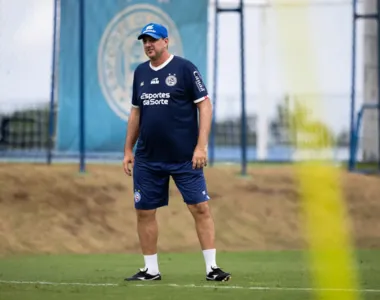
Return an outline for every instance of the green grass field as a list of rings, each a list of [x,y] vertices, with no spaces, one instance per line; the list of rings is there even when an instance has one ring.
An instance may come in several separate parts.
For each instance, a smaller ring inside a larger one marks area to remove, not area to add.
[[[160,268],[164,279],[159,282],[147,282],[127,283],[122,281],[124,277],[133,273],[142,265],[142,257],[138,255],[63,255],[14,256],[0,259],[0,300],[18,300],[33,299],[37,300],[70,299],[86,300],[93,299],[137,299],[141,300],[156,299],[166,300],[171,299],[250,299],[275,300],[286,299],[297,300],[313,299],[314,292],[309,274],[310,270],[306,262],[303,252],[284,252],[218,253],[218,263],[224,268],[232,273],[232,281],[225,283],[209,283],[204,280],[205,273],[202,253],[188,254],[160,254]],[[360,299],[380,299],[380,251],[359,251],[357,255],[357,265],[360,282]],[[335,300],[342,299],[350,292],[337,290]]]

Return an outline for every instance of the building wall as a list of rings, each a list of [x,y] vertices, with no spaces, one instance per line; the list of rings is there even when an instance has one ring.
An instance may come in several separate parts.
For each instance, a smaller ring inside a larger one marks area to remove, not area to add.
[[[364,28],[364,103],[377,103],[378,93],[378,82],[377,78],[378,74],[377,69],[378,61],[377,57],[378,49],[377,36],[378,38],[377,23],[375,20],[362,20],[358,22],[363,22]],[[361,139],[363,150],[363,160],[379,160],[379,152],[378,147],[379,140],[378,119],[379,119],[378,110],[368,110],[364,113],[363,124],[363,130]],[[376,13],[377,10],[376,5],[377,0],[365,0],[364,5],[364,13]]]

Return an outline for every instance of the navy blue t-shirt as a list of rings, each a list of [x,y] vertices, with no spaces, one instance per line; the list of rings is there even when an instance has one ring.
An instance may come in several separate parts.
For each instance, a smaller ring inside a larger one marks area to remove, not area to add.
[[[139,65],[134,72],[134,76],[132,105],[140,108],[140,130],[139,137],[136,149],[136,158],[144,161],[167,162],[182,162],[191,160],[198,140],[198,113],[196,103],[203,101],[207,98],[208,93],[199,71],[195,65],[186,59],[172,55],[164,64],[158,67],[152,67],[149,61]]]

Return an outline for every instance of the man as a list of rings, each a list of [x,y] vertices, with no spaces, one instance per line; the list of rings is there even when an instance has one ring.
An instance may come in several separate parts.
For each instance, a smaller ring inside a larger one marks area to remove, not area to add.
[[[198,69],[189,60],[170,54],[168,49],[169,41],[167,29],[160,24],[150,23],[143,28],[137,39],[143,41],[144,50],[149,60],[139,65],[134,72],[132,106],[128,126],[123,164],[125,172],[131,177],[133,168],[134,192],[135,207],[137,214],[137,229],[145,264],[144,268],[125,280],[162,280],[158,265],[157,250],[158,228],[156,220],[156,210],[160,207],[168,205],[169,178],[172,177],[195,221],[195,226],[206,264],[206,279],[214,281],[226,281],[230,279],[230,275],[219,268],[216,263],[216,252],[214,242],[214,224],[208,204],[209,199],[203,169],[207,164],[207,147],[212,115],[212,106]],[[138,139],[135,155],[133,153],[133,147]]]

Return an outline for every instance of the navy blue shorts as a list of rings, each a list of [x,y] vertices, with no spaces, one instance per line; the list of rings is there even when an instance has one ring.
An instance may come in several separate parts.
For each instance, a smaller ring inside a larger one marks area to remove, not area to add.
[[[136,158],[133,169],[134,195],[135,208],[144,210],[153,209],[168,205],[169,197],[169,184],[170,176],[172,177],[186,204],[197,204],[209,200],[203,169],[192,169],[192,162],[176,163],[146,162],[138,161]]]

